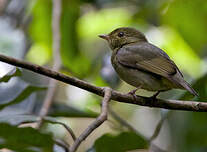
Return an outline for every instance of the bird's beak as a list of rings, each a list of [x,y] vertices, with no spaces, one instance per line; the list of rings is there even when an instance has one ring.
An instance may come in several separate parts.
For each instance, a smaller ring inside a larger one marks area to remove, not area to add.
[[[100,34],[102,35],[98,35],[99,37],[108,41],[109,40],[109,36],[105,34]]]

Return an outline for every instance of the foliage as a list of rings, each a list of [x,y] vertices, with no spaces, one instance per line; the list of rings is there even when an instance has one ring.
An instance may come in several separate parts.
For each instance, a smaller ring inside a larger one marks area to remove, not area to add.
[[[36,152],[40,151],[45,152],[51,152],[53,147],[54,142],[51,135],[41,133],[38,131],[32,128],[19,128],[15,126],[12,126],[8,124],[4,123],[0,123],[0,135],[1,143],[0,148],[8,148],[12,150],[24,152]]]
[[[29,96],[34,92],[36,91],[45,90],[45,88],[34,86],[27,86],[18,96],[10,101],[6,102],[7,103],[0,104],[0,110],[1,110],[6,107],[10,105],[17,104],[21,102]]]
[[[16,68],[14,68],[14,69],[7,73],[7,74],[0,78],[0,83],[3,82],[8,82],[11,78],[17,76],[15,77],[20,76],[21,76],[21,72],[20,69]]]
[[[136,149],[142,149],[147,148],[148,143],[147,143],[145,139],[144,139],[140,136],[139,136],[133,132],[123,132],[118,135],[115,136],[110,134],[106,134],[102,136],[96,140],[93,146],[94,147],[87,151],[92,152],[114,152],[116,151],[123,152]]]

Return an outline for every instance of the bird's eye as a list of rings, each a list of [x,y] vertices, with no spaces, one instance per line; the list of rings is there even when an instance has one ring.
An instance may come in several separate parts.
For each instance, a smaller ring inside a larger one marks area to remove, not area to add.
[[[119,32],[118,35],[118,37],[123,37],[124,36],[124,32]]]

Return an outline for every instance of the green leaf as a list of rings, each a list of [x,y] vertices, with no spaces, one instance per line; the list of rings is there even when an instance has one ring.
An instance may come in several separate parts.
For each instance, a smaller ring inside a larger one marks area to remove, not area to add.
[[[46,64],[51,59],[52,53],[52,32],[50,27],[51,27],[52,1],[50,0],[38,0],[36,1],[31,13],[33,18],[31,23],[29,25],[29,34],[33,42],[33,43],[28,53],[27,52],[26,58],[30,61],[37,64],[42,65]],[[40,34],[42,33],[43,30],[44,32],[44,34]]]
[[[44,152],[51,152],[53,148],[54,142],[51,135],[47,134],[40,133],[39,131],[29,127],[21,128],[15,127],[17,126],[12,126],[8,124],[4,123],[0,123],[0,148],[6,148],[17,151],[26,152],[35,152],[39,151]]]
[[[33,93],[37,91],[45,90],[46,89],[45,87],[31,86],[30,85],[28,86],[15,98],[10,101],[9,101],[5,103],[5,102],[2,104],[0,104],[0,110],[1,110],[10,105],[17,104],[21,102],[28,97]]]
[[[37,122],[41,119],[40,118],[39,116],[31,115],[26,115],[22,114],[24,115],[8,115],[0,116],[0,123],[7,123],[11,125],[15,125],[17,126],[23,123],[26,123]],[[55,124],[63,126],[65,129],[70,131],[71,132],[74,139],[76,138],[74,134],[68,125],[65,124],[57,120],[56,118],[50,117],[49,118],[48,116],[43,118],[43,122],[49,123],[51,124]]]
[[[129,150],[140,149],[147,148],[148,144],[147,144],[146,140],[136,134],[132,132],[123,132],[116,136],[110,134],[106,134],[96,140],[94,145],[92,149],[94,149],[95,152],[124,152]]]
[[[8,82],[12,77],[16,77],[21,76],[21,72],[19,68],[13,68],[12,70],[7,73],[7,74],[0,78],[0,82]]]
[[[206,44],[206,35],[203,33],[207,33],[206,22],[206,15],[207,11],[206,7],[207,5],[207,1],[199,0],[173,0],[173,2],[166,1],[166,8],[165,6],[166,11],[161,18],[162,23],[166,25],[170,25],[172,27],[176,28],[178,31],[186,41],[194,50],[199,51],[204,51],[205,49],[204,48]],[[198,12],[196,10],[199,8]],[[189,24],[189,23],[193,23],[194,24]]]
[[[63,104],[53,104],[51,108],[50,109],[49,114],[50,116],[61,117],[89,117],[94,118],[98,116],[98,114],[94,112],[90,111],[84,111],[70,106]]]

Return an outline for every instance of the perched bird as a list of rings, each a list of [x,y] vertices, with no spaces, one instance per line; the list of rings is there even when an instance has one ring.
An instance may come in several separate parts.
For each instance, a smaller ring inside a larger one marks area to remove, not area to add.
[[[169,57],[164,51],[150,43],[147,40],[143,33],[133,28],[125,27],[121,27],[123,28],[118,28],[106,35],[100,35],[98,36],[108,41],[107,42],[112,50],[111,62],[115,70],[122,79],[129,84],[137,88],[129,92],[130,94],[134,95],[138,88],[144,89],[150,91],[158,91],[151,97],[155,98],[160,92],[169,90],[174,88],[177,89],[184,89],[188,91],[193,95],[198,96],[197,92],[185,81],[182,74],[176,65]]]

